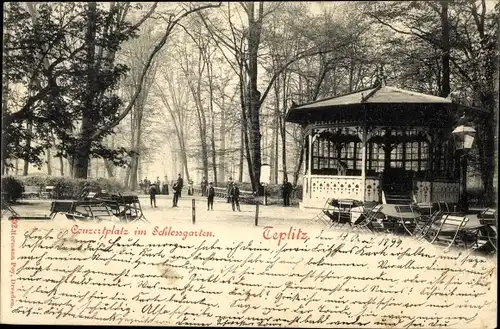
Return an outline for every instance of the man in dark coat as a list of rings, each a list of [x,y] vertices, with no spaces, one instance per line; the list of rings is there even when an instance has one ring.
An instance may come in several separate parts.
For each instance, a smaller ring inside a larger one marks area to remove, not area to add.
[[[183,186],[183,178],[182,178],[180,173],[178,174],[177,183],[179,189],[178,196],[179,197],[181,197],[181,193]]]
[[[207,181],[204,175],[201,182],[201,192],[202,196],[206,196],[207,188]]]
[[[227,191],[227,203],[230,203],[231,201],[231,190],[233,186],[233,181],[231,177],[230,176],[228,180]]]
[[[289,206],[290,204],[290,196],[293,189],[293,188],[290,182],[288,182],[287,178],[285,178],[282,187],[282,192],[283,202],[284,206]]]
[[[159,178],[159,176],[157,176],[156,182],[153,182],[153,184],[156,184],[157,194],[162,194],[161,191],[161,182]]]
[[[177,182],[172,186],[173,192],[173,207],[178,207],[177,205],[180,194],[180,188]]]
[[[214,186],[213,188],[212,182],[210,182],[207,189],[206,190],[205,194],[206,194],[208,198],[207,203],[207,210],[213,210],[213,206],[215,193]]]
[[[166,175],[164,178],[162,189],[162,194],[167,195],[169,195],[168,186],[168,180]]]
[[[156,184],[151,184],[149,188],[150,201],[151,207],[157,208],[156,207],[156,200],[157,188]]]
[[[235,211],[235,205],[239,212],[240,211],[241,211],[240,207],[239,200],[240,191],[238,185],[235,183],[233,183],[230,191],[232,206],[232,210]]]
[[[89,182],[85,182],[81,190],[79,198],[81,200],[86,200],[90,192],[90,184]]]

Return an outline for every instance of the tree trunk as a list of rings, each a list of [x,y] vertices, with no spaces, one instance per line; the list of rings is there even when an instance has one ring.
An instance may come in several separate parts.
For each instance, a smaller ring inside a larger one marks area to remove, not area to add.
[[[211,136],[212,157],[213,176],[213,180],[214,184],[217,184],[218,178],[217,179],[218,174],[217,165],[217,159],[216,155],[217,155],[215,140],[214,114],[212,109]],[[206,178],[208,179],[208,175]]]
[[[51,157],[51,152],[50,148],[47,148],[47,173],[50,177],[52,174]]]
[[[188,167],[188,163],[187,154],[184,143],[182,143],[181,148],[181,154],[183,169],[185,173],[186,182],[189,182],[190,178]]]
[[[248,79],[248,92],[247,103],[249,107],[250,137],[250,141],[249,145],[251,157],[252,166],[249,166],[250,177],[253,190],[261,192],[260,186],[261,154],[261,140],[260,123],[261,95],[258,89],[258,51],[260,43],[262,24],[264,3],[260,1],[259,6],[258,16],[255,20],[255,7],[254,2],[247,3],[248,11]]]
[[[71,179],[72,178],[76,177],[74,175],[74,161],[72,157],[71,157],[67,160],[68,162],[68,166],[70,174]]]
[[[109,161],[108,160],[104,160],[104,163],[108,177],[109,178],[113,178],[114,176],[114,168],[113,164]]]
[[[27,124],[28,136],[26,140],[25,157],[24,161],[23,176],[27,176],[28,175],[29,167],[29,160],[31,148],[31,137],[33,130],[33,126],[31,121],[28,121]]]
[[[225,180],[226,174],[226,142],[225,114],[225,96],[223,91],[221,98],[222,97],[221,115],[219,132],[220,138],[219,151],[220,149],[219,158],[219,176],[222,182]],[[218,182],[214,182],[215,185]]]
[[[247,165],[250,179],[252,186],[253,192],[257,191],[254,176],[253,170],[252,159],[249,144],[248,130],[247,113],[247,101],[245,91],[245,83],[243,73],[243,69],[240,65],[240,99],[242,114],[242,127],[241,136],[242,140],[240,146],[246,151]],[[240,166],[239,181],[242,181],[243,175],[243,152],[240,152]]]
[[[282,152],[282,164],[283,176],[283,180],[286,178],[288,181],[287,163],[286,144],[286,123],[284,119],[286,114],[286,110],[287,88],[287,83],[286,74],[284,74],[283,79],[283,103],[282,105],[283,109],[283,113],[279,115],[280,130],[281,134]]]
[[[485,201],[489,206],[493,203],[495,198],[493,181],[496,158],[492,156],[495,152],[495,125],[491,121],[493,120],[487,120],[477,127],[477,139],[479,154],[481,177],[484,188]],[[488,93],[482,95],[482,106],[485,108],[490,109],[494,106],[495,96]],[[492,109],[493,117],[495,112]]]
[[[279,111],[280,103],[280,81],[279,76],[276,80],[274,87],[275,93],[275,106],[273,120],[272,138],[271,155],[271,183],[278,184],[279,180],[279,175],[278,177],[279,170],[278,151],[279,147],[278,146],[279,142],[278,133],[279,126],[278,122],[280,114],[280,109]]]
[[[4,43],[3,50],[2,65],[3,69],[2,80],[2,113],[8,113],[9,81],[9,68],[6,64],[6,60],[8,56],[8,47],[4,45],[11,44],[7,36],[8,26],[4,23],[3,32],[3,37]],[[5,120],[2,120],[2,126],[1,133],[2,137],[1,148],[1,157],[0,161],[1,167],[1,175],[5,175],[6,162],[9,156],[11,156],[7,154],[7,145],[6,136],[4,135],[6,131]],[[8,3],[5,3],[4,20],[5,22],[7,18],[7,9]]]
[[[60,167],[60,172],[61,176],[64,176],[64,161],[63,157],[59,157]]]
[[[213,176],[213,182],[217,185],[217,153],[215,141],[215,120],[214,105],[213,107],[214,101],[213,83],[212,68],[212,64],[209,58],[205,57],[207,64],[207,69],[209,84],[209,93],[210,101],[209,106],[211,118],[211,125],[210,123],[211,131],[210,130],[211,135],[210,137],[211,143],[212,160]],[[208,179],[208,174],[205,178]]]
[[[132,169],[131,168],[133,164],[134,158],[133,160],[133,156],[131,160],[130,166],[126,168],[125,175],[123,181],[125,187],[130,188],[130,177]]]
[[[97,6],[96,2],[89,2],[87,12],[87,28],[85,40],[86,47],[87,85],[86,96],[80,133],[81,133],[78,144],[75,148],[76,151],[74,165],[74,174],[75,178],[82,178],[86,179],[88,176],[89,161],[91,142],[90,137],[93,126],[92,117],[94,109],[94,100],[96,97],[97,93],[95,89],[97,85],[96,81],[95,62],[97,18]]]
[[[130,189],[135,191],[137,189],[137,185],[139,181],[139,179],[142,179],[142,177],[138,177],[138,173],[140,157],[139,154],[133,154],[130,166],[130,170],[128,173],[128,178],[127,185]]]
[[[240,139],[240,143],[239,162],[239,174],[238,181],[240,181],[240,183],[243,179],[244,161],[245,143],[245,133],[243,124],[241,128]]]
[[[441,93],[440,97],[447,97],[450,92],[450,55],[449,32],[448,4],[448,0],[444,1],[441,1],[441,28],[442,32],[441,39],[442,55],[441,59],[442,63],[442,67],[441,86],[442,86]]]
[[[300,148],[299,159],[293,175],[293,182],[292,184],[294,187],[298,185],[297,184],[301,168],[303,164],[303,160],[305,151],[304,152],[305,147],[304,143],[302,143],[302,147]]]

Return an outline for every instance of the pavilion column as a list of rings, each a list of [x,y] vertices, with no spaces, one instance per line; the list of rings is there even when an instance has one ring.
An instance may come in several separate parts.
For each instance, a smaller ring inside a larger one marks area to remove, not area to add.
[[[312,133],[312,129],[308,137],[309,140],[308,145],[308,170],[307,174],[310,176],[312,172],[312,151],[312,142],[313,138]]]
[[[312,157],[313,149],[312,150],[313,137],[312,132],[313,134],[312,128],[308,135],[308,150],[307,159],[308,163],[307,170],[307,180],[306,189],[303,193],[305,197],[303,197],[303,202],[305,201],[306,207],[309,203],[310,198],[311,200],[311,190],[312,192],[311,185],[312,161]]]
[[[366,179],[366,173],[367,155],[366,157],[367,151],[367,129],[366,125],[363,126],[362,137],[362,161],[361,176],[362,184],[361,182],[362,189],[362,193],[363,193],[361,201],[365,201],[365,197]]]

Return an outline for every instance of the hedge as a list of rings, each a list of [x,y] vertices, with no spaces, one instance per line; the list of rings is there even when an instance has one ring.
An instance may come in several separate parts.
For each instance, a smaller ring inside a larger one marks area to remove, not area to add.
[[[52,194],[55,199],[73,199],[78,198],[80,194],[85,182],[88,182],[90,191],[103,190],[109,193],[126,192],[127,190],[121,183],[115,180],[103,178],[91,179],[78,179],[67,177],[58,177],[43,175],[35,175],[31,176],[18,176],[14,177],[10,176],[6,177],[2,177],[2,191],[4,191],[10,196],[10,200],[13,201],[17,200],[21,195],[17,196],[17,194],[13,195],[14,190],[4,189],[4,179],[8,182],[13,181],[22,186],[39,186],[42,192],[46,186],[53,186]]]
[[[23,190],[23,186],[21,182],[17,179],[15,177],[9,176],[4,176],[1,180],[1,185],[2,197],[5,201],[9,202],[13,202],[21,198]]]

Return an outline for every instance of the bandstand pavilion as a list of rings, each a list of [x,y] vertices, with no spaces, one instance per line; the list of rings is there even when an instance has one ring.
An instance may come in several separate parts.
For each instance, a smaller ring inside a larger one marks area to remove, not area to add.
[[[299,105],[294,104],[287,113],[285,121],[302,125],[306,133],[302,207],[323,207],[327,198],[352,199],[367,202],[392,203],[431,202],[444,201],[450,203],[457,203],[460,195],[460,162],[456,155],[454,141],[451,133],[459,115],[457,115],[474,109],[459,105],[446,98],[438,97],[392,87],[380,85],[376,87]]]

